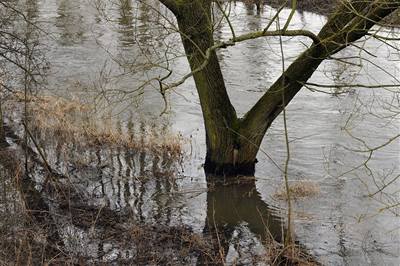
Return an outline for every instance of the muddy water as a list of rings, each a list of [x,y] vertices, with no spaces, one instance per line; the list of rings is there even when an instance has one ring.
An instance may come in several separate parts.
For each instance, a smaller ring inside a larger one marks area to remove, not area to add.
[[[173,81],[189,71],[186,59],[182,55],[179,37],[165,29],[166,19],[174,20],[156,0],[149,5],[126,1],[109,1],[45,0],[39,1],[29,0],[27,5],[48,34],[41,40],[51,65],[48,80],[48,91],[58,95],[96,102],[98,107],[96,115],[102,117],[111,101],[114,115],[128,131],[130,118],[137,128],[141,128],[137,120],[153,121],[155,131],[163,134],[162,128],[183,134],[188,141],[182,168],[172,168],[180,173],[173,181],[157,167],[168,167],[168,156],[154,155],[126,150],[105,150],[91,151],[48,143],[48,153],[52,164],[67,172],[72,170],[57,155],[57,150],[70,149],[91,159],[92,165],[72,171],[73,184],[84,194],[91,196],[91,205],[108,206],[113,210],[134,212],[139,219],[172,226],[185,223],[199,233],[204,231],[212,216],[214,223],[228,228],[230,242],[225,245],[228,262],[252,263],[252,254],[262,254],[260,243],[254,235],[261,235],[263,219],[260,219],[260,208],[268,216],[271,232],[280,232],[280,217],[284,217],[286,205],[273,196],[282,186],[282,166],[286,157],[282,118],[278,118],[273,124],[263,142],[256,170],[256,188],[208,193],[201,165],[205,156],[205,139],[200,108],[193,81],[188,81],[168,95],[167,113],[160,117],[164,104],[156,83],[141,85],[152,77],[166,73],[154,67],[154,62],[165,64],[164,50],[169,47]],[[399,162],[400,143],[398,139],[376,151],[365,166],[369,153],[350,150],[366,150],[361,139],[371,148],[384,144],[399,132],[399,99],[388,89],[352,88],[349,93],[339,94],[343,88],[329,88],[324,90],[338,95],[332,95],[303,89],[287,109],[291,156],[289,172],[290,181],[307,180],[316,183],[320,189],[318,196],[295,200],[294,205],[296,238],[325,265],[398,265],[400,252],[398,208],[385,208],[399,202],[399,181],[393,181],[390,186],[372,197],[367,196],[400,175]],[[279,38],[250,40],[219,52],[221,64],[232,101],[239,114],[244,114],[256,101],[281,72],[281,56],[279,52]],[[311,82],[326,84],[342,84],[346,82],[365,84],[394,84],[400,76],[399,54],[376,40],[369,40],[362,46],[368,52],[362,52],[363,60],[351,57],[360,52],[352,46],[336,56],[351,61],[352,65],[333,60],[323,63],[312,77]],[[238,34],[258,29],[267,23],[275,9],[265,6],[262,15],[238,2],[232,9],[232,22]],[[309,29],[317,33],[327,18],[311,13],[303,12],[295,14],[291,27]],[[283,44],[286,67],[310,42],[305,38],[284,38]],[[92,254],[99,243],[90,244],[89,236],[67,228],[64,233],[81,235],[80,240],[76,240],[77,250],[87,246],[85,253]],[[111,259],[120,252],[110,243],[102,247],[103,259]],[[215,32],[217,40],[230,38],[230,28],[223,23]],[[158,178],[139,179],[147,174]],[[288,15],[289,10],[284,10],[282,18]]]

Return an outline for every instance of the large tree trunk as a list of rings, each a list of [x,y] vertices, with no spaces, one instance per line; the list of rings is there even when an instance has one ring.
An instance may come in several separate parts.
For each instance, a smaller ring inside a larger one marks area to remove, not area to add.
[[[206,173],[221,176],[246,175],[253,175],[256,156],[258,147],[241,141],[240,135],[239,122],[235,110],[230,101],[226,91],[225,85],[218,60],[215,51],[212,51],[210,57],[206,58],[206,51],[214,44],[213,35],[213,28],[210,15],[210,1],[195,1],[182,7],[177,16],[178,25],[180,30],[185,51],[192,71],[198,70],[207,59],[209,63],[200,71],[194,73],[194,79],[199,96],[203,114],[206,132],[207,152],[205,166]],[[243,146],[249,146],[245,149],[253,151],[242,155],[240,151]]]

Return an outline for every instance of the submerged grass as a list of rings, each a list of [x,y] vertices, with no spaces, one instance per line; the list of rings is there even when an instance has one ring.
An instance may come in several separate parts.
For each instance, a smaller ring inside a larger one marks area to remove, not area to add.
[[[182,136],[178,134],[173,134],[165,128],[159,128],[139,123],[140,129],[139,135],[135,130],[133,120],[127,121],[127,125],[124,129],[119,121],[113,121],[110,114],[108,117],[95,118],[94,113],[95,107],[91,105],[82,103],[77,100],[68,100],[64,98],[53,96],[29,96],[27,100],[29,105],[30,120],[30,124],[34,131],[61,139],[66,142],[72,142],[91,147],[106,146],[117,146],[123,148],[132,149],[136,151],[144,151],[156,154],[162,154],[167,152],[170,157],[175,158],[181,157],[183,153],[183,147],[184,140]],[[25,100],[23,93],[16,93],[14,96],[18,102],[24,102]]]
[[[304,180],[306,181],[298,181],[294,182],[289,185],[289,192],[291,197],[295,199],[297,199],[311,197],[317,196],[320,192],[320,189],[318,185],[314,182]],[[274,197],[280,200],[285,200],[287,199],[287,195],[286,188],[283,187],[278,190],[274,195]]]
[[[315,258],[308,254],[305,249],[295,244],[292,244],[285,247],[281,244],[274,242],[276,243],[269,244],[267,250],[266,256],[264,260],[268,265],[274,265],[297,266],[315,266],[320,265],[315,259]]]

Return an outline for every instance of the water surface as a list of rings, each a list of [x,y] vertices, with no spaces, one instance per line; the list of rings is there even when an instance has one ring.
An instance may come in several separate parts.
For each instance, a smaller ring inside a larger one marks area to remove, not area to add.
[[[208,193],[202,166],[205,156],[205,141],[202,116],[193,80],[188,80],[168,96],[168,112],[160,117],[164,103],[156,83],[142,84],[152,78],[166,73],[153,67],[155,62],[165,64],[165,48],[169,49],[168,59],[173,70],[172,81],[189,72],[187,61],[183,56],[179,38],[165,21],[174,19],[165,8],[155,0],[148,5],[129,1],[111,2],[64,0],[30,0],[28,6],[48,34],[40,40],[46,48],[46,55],[51,65],[48,81],[48,91],[54,94],[98,103],[98,117],[109,111],[102,95],[112,102],[113,116],[121,122],[123,130],[129,130],[128,121],[132,120],[136,128],[140,128],[139,121],[152,121],[155,131],[162,133],[162,128],[179,133],[189,140],[179,178],[172,182],[162,177],[139,182],[136,178],[147,171],[158,173],[157,165],[164,165],[169,159],[126,151],[114,151],[100,150],[88,155],[99,166],[107,158],[116,164],[107,166],[107,174],[94,175],[96,180],[91,180],[80,172],[74,177],[78,187],[93,195],[93,204],[106,203],[113,210],[133,210],[141,219],[169,225],[187,224],[196,232],[203,232],[210,218],[210,208],[216,197],[221,197],[213,209],[220,210],[214,218],[231,227],[230,238],[226,251],[231,262],[239,255],[235,237],[245,247],[249,242],[259,254],[260,243],[254,236],[262,230],[259,218],[251,208],[261,206],[271,215],[276,226],[281,226],[279,217],[284,217],[286,204],[272,196],[282,187],[282,173],[275,164],[282,167],[286,158],[282,116],[273,123],[262,144],[256,169],[256,190],[250,198],[242,199],[240,191],[232,192],[239,203],[232,204],[227,193]],[[398,208],[383,209],[399,201],[399,180],[373,198],[367,196],[399,175],[400,143],[398,139],[376,151],[367,165],[362,165],[370,154],[348,150],[366,150],[360,138],[371,147],[380,146],[399,133],[399,98],[388,89],[353,88],[350,93],[340,94],[341,88],[331,88],[324,91],[339,93],[334,95],[303,89],[288,106],[287,110],[291,155],[289,175],[291,181],[308,180],[316,183],[321,188],[318,196],[294,201],[296,238],[325,265],[398,265],[400,252]],[[218,53],[230,97],[238,113],[242,116],[281,74],[281,56],[279,50],[279,38],[272,37],[243,42]],[[325,61],[315,73],[310,82],[325,84],[341,84],[348,82],[367,84],[398,84],[400,68],[398,52],[376,40],[371,39],[363,44],[362,59],[349,59],[353,65],[334,60]],[[237,35],[262,28],[275,10],[266,5],[260,15],[240,2],[232,7],[232,21]],[[316,33],[326,21],[326,17],[308,12],[296,12],[290,28],[306,28]],[[309,39],[297,38],[283,38],[284,59],[287,67],[310,43]],[[230,28],[224,22],[215,32],[216,39],[230,39]],[[335,57],[345,58],[360,54],[356,47],[349,47]],[[62,165],[54,154],[52,163]],[[241,263],[250,264],[249,258],[243,257]],[[286,17],[290,10],[283,10],[282,19]]]

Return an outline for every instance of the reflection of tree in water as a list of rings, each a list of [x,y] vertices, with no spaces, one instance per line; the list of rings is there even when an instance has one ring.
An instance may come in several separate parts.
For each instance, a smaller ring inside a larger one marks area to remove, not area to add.
[[[59,236],[63,239],[62,244],[69,254],[75,254],[76,258],[123,263],[145,264],[155,260],[159,263],[167,263],[171,260],[179,264],[215,264],[227,259],[228,251],[231,247],[238,250],[238,261],[248,262],[252,258],[253,246],[247,244],[249,240],[255,242],[254,237],[258,237],[261,243],[266,243],[272,238],[279,242],[282,237],[282,224],[280,219],[273,215],[271,209],[261,198],[253,181],[237,186],[227,186],[209,185],[207,195],[207,215],[202,236],[197,235],[175,218],[178,210],[170,207],[177,199],[173,192],[179,189],[175,179],[170,177],[170,172],[174,170],[176,164],[166,152],[158,153],[131,150],[121,147],[94,147],[83,149],[81,143],[68,143],[60,139],[52,138],[44,132],[40,133],[36,130],[35,136],[49,140],[44,147],[51,166],[62,165],[65,172],[59,175],[56,182],[50,181],[41,192],[35,190],[34,196],[48,198],[48,207],[29,205],[34,209],[44,209],[51,210],[49,218],[54,219]],[[149,133],[156,138],[167,130],[168,126],[153,124],[148,126],[143,123],[135,124],[131,121],[127,126],[131,136],[144,140]],[[43,174],[43,164],[31,164],[30,173]],[[38,186],[33,182],[26,182],[28,192]],[[243,228],[248,228],[250,234],[246,234]],[[154,251],[148,248],[154,244]]]
[[[157,49],[161,47],[165,47],[166,41],[168,37],[169,32],[165,30],[165,26],[169,23],[162,17],[164,16],[168,17],[170,14],[166,13],[159,1],[151,1],[147,2],[143,2],[138,4],[138,13],[137,22],[138,20],[137,28],[135,32],[135,36],[142,52],[146,52],[153,55],[158,55],[158,57],[162,57],[164,55]]]
[[[26,16],[28,20],[29,21],[34,21],[36,17],[37,19],[38,13],[38,5],[37,0],[27,0],[25,4],[26,6]]]
[[[131,0],[121,0],[118,4],[119,13],[118,22],[121,27],[120,26],[119,33],[120,33],[119,37],[121,44],[121,46],[129,46],[134,44],[135,43],[134,34],[134,24],[133,9]]]
[[[83,42],[84,38],[85,29],[83,28],[84,22],[84,18],[81,12],[81,7],[80,1],[66,0],[61,0],[57,2],[58,4],[57,13],[58,17],[56,19],[56,26],[61,30],[60,35],[60,41],[65,44],[69,44],[79,42]]]
[[[246,236],[241,233],[241,225],[246,228],[264,244],[272,243],[271,241],[282,242],[282,237],[283,225],[281,219],[277,216],[273,214],[273,210],[263,201],[255,186],[255,181],[252,180],[242,184],[226,186],[220,185],[209,185],[207,196],[207,216],[205,226],[203,232],[205,236],[211,236],[213,244],[213,252],[212,256],[200,256],[198,263],[199,265],[211,263],[210,258],[218,258],[225,260],[231,246],[235,249],[234,237],[236,231],[238,235],[237,248],[241,242],[247,240],[239,238]],[[238,261],[249,259],[249,254],[245,254],[244,258],[241,258],[242,253],[237,250],[239,256]],[[252,238],[252,236],[247,236],[247,238]]]
[[[144,49],[147,47],[152,47],[155,41],[159,41],[162,45],[163,34],[165,34],[161,28],[162,24],[160,17],[160,2],[156,1],[148,3],[146,2],[135,2],[133,5],[131,0],[121,0],[117,3],[118,9],[118,23],[120,27],[119,32],[121,33],[120,38],[121,46],[130,46],[137,44]]]
[[[104,204],[111,209],[121,211],[125,209],[132,209],[142,221],[150,219],[161,218],[161,213],[164,219],[170,221],[169,212],[163,212],[168,201],[161,200],[160,194],[169,195],[172,190],[177,189],[173,175],[177,166],[177,158],[167,150],[157,150],[156,146],[137,150],[117,143],[110,145],[85,145],[79,138],[68,141],[61,137],[54,137],[54,132],[49,132],[36,128],[34,131],[34,135],[48,156],[49,163],[56,169],[60,169],[63,175],[69,176],[69,182],[87,198],[90,198],[93,204]],[[167,134],[169,129],[167,125],[154,123],[149,126],[143,122],[137,123],[130,121],[123,130],[121,123],[117,123],[117,135],[126,133],[140,147],[145,147],[150,142],[160,142]]]
[[[254,7],[255,7],[257,15],[258,15],[262,12],[263,6],[264,5],[263,0],[245,0],[244,3],[245,7],[246,5],[247,14],[250,15],[254,15]]]

